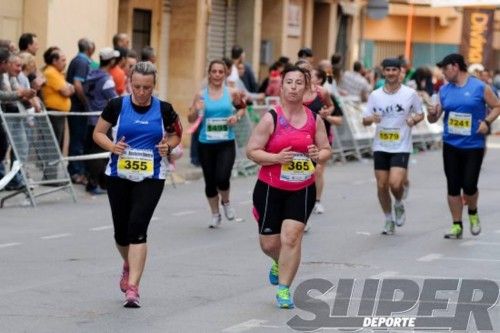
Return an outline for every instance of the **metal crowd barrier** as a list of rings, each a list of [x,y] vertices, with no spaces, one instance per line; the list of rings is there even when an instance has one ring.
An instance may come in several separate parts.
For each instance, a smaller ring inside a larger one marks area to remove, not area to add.
[[[102,111],[80,112],[47,111],[44,107],[41,113],[28,113],[23,105],[17,102],[19,113],[4,113],[0,107],[0,119],[15,157],[15,160],[9,170],[0,181],[0,190],[4,189],[11,180],[20,172],[22,181],[25,186],[18,190],[10,192],[0,198],[0,209],[6,201],[20,194],[25,194],[29,200],[32,206],[36,206],[38,197],[56,192],[63,189],[70,194],[74,202],[76,202],[76,195],[67,168],[68,161],[83,161],[109,158],[110,153],[106,152],[73,156],[63,156],[53,130],[49,116],[60,117],[83,116],[99,116]],[[172,172],[168,169],[167,174],[168,183],[176,187],[175,181]]]
[[[68,162],[73,161],[82,161],[100,159],[105,159],[109,158],[110,154],[109,152],[103,152],[101,153],[87,154],[75,156],[63,156],[63,159]],[[103,112],[101,111],[75,112],[73,111],[69,112],[51,111],[45,111],[49,116],[62,117],[84,116],[86,117],[95,116],[99,116]]]
[[[344,113],[344,120],[341,126],[332,126],[334,138],[332,147],[333,151],[332,161],[345,162],[350,159],[361,160],[363,157],[372,155],[372,144],[375,133],[376,125],[367,126],[363,126],[362,121],[362,114],[367,104],[361,102],[358,98],[348,96],[340,99],[339,103]],[[266,111],[267,112],[276,102],[276,97],[271,98],[266,98],[266,104],[249,106],[248,110],[244,118],[236,125],[235,130],[237,145],[237,158],[234,169],[234,175],[248,175],[257,171],[258,167],[252,162],[245,158],[245,149],[251,131]],[[440,144],[443,129],[442,120],[434,124],[430,124],[426,118],[412,129],[412,137],[414,149],[425,150]],[[424,103],[423,106],[425,115],[427,111]]]
[[[252,131],[256,123],[255,121],[257,120],[256,115],[252,112],[253,110],[251,105],[248,110],[245,114],[234,126],[235,137],[236,145],[236,159],[233,168],[233,176],[248,176],[256,174],[258,170],[258,165],[246,157],[246,147]]]
[[[76,198],[66,166],[68,161],[81,161],[95,159],[109,158],[109,152],[76,156],[63,157],[57,142],[48,116],[89,116],[100,115],[101,111],[89,112],[74,112],[64,113],[56,111],[45,111],[35,114],[27,113],[22,105],[18,102],[21,113],[5,113],[0,110],[1,119],[5,130],[19,164],[12,167],[19,167],[26,188],[4,197],[0,203],[0,208],[5,200],[20,193],[25,193],[33,206],[36,206],[36,198],[60,190],[66,190],[76,202]],[[343,98],[340,103],[344,113],[344,120],[341,126],[332,126],[334,136],[333,149],[333,160],[344,162],[350,159],[360,160],[365,156],[371,154],[372,143],[375,132],[375,125],[367,127],[362,125],[362,113],[366,105],[355,99],[349,98]],[[234,127],[236,139],[236,159],[233,171],[233,176],[241,175],[246,176],[255,174],[258,170],[258,165],[246,158],[246,146],[253,129],[264,113],[268,111],[276,102],[276,98],[268,98],[265,105],[255,105],[249,106],[248,111]],[[412,131],[412,137],[415,147],[421,149],[428,149],[440,143],[442,131],[442,123],[430,124],[425,120],[418,124]],[[0,191],[8,182],[6,176],[0,182]],[[40,190],[46,185],[55,187],[49,190]],[[175,187],[171,171],[169,172],[170,180]]]
[[[0,118],[7,137],[17,162],[13,164],[12,170],[1,180],[2,190],[15,175],[14,171],[18,168],[24,185],[21,189],[12,192],[2,198],[0,202],[0,208],[4,205],[5,201],[19,194],[25,194],[32,206],[36,206],[39,197],[59,191],[66,191],[76,203],[76,196],[61,152],[46,110],[39,113],[28,113],[21,103],[17,103],[20,113],[4,113],[0,107]]]
[[[99,159],[108,159],[112,153],[109,152],[104,152],[100,153],[86,154],[75,156],[64,156],[63,159],[68,162],[75,161],[83,161]],[[86,117],[95,116],[99,116],[103,112],[101,111],[74,112],[74,111],[69,112],[51,111],[46,111],[49,116],[67,117],[70,116],[88,116]],[[176,189],[176,183],[172,173],[168,167],[167,169],[167,173],[166,177],[168,181],[166,184],[171,184]]]

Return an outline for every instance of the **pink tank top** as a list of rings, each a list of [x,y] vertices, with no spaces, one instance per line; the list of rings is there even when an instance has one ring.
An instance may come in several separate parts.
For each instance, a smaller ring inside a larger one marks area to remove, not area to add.
[[[284,190],[300,190],[314,183],[315,179],[314,174],[314,166],[311,160],[307,156],[308,146],[314,143],[316,128],[316,120],[311,110],[306,107],[304,109],[307,115],[307,120],[304,126],[300,128],[296,128],[290,125],[287,120],[280,105],[274,107],[277,114],[277,119],[275,129],[268,142],[265,148],[265,152],[278,153],[285,148],[291,146],[291,150],[296,153],[292,162],[283,165],[279,164],[266,166],[262,166],[259,172],[258,179],[273,187]]]

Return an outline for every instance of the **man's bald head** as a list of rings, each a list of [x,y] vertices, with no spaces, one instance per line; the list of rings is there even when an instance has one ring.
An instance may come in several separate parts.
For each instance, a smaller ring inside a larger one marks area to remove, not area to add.
[[[121,47],[127,49],[129,48],[130,40],[127,34],[125,33],[118,33],[114,35],[113,40],[113,45],[115,49],[119,47]]]

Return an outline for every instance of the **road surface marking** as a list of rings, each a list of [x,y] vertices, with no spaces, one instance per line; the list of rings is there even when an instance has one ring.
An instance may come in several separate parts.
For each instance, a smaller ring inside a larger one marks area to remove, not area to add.
[[[500,262],[500,259],[481,258],[474,258],[456,257],[443,257],[439,259],[447,260],[464,261],[470,261],[487,262]]]
[[[426,256],[422,257],[416,260],[418,261],[425,262],[430,262],[439,259],[443,257],[443,256],[444,255],[440,254],[433,253]]]
[[[112,228],[112,225],[108,225],[104,226],[96,227],[90,229],[90,231],[98,231],[107,230]]]
[[[222,332],[231,333],[236,333],[248,331],[257,328],[278,328],[282,329],[285,327],[281,326],[269,325],[264,325],[267,321],[268,320],[255,319],[251,319],[247,321],[227,328],[222,331]]]
[[[69,233],[61,233],[63,234],[58,234],[50,235],[41,237],[39,238],[47,240],[50,239],[54,239],[67,237],[72,235]]]
[[[19,245],[21,245],[21,243],[15,242],[11,242],[13,243],[8,243],[0,244],[0,248],[4,248],[11,247]]]
[[[436,260],[445,260],[464,261],[468,261],[487,262],[500,262],[500,259],[480,258],[455,257],[450,257],[444,256],[441,254],[430,254],[428,255],[417,259],[417,261],[426,262],[428,262]]]
[[[174,213],[172,213],[172,215],[177,217],[182,216],[191,215],[196,213],[196,211],[189,210],[187,211],[182,211]]]
[[[472,241],[467,241],[460,244],[460,246],[468,246],[481,245],[496,246],[500,246],[500,243],[496,242],[478,241],[470,240]]]

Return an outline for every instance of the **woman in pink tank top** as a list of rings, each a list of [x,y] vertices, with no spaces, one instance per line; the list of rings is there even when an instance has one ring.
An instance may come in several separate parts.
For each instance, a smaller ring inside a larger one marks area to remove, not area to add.
[[[273,261],[269,276],[270,283],[279,287],[276,296],[278,306],[282,308],[290,308],[294,306],[289,289],[300,264],[301,244],[305,226],[314,206],[316,197],[314,172],[315,164],[327,161],[331,156],[331,151],[323,121],[302,104],[304,94],[310,84],[310,75],[308,71],[295,66],[290,66],[283,71],[281,90],[281,105],[277,105],[274,109],[264,115],[250,137],[247,148],[247,157],[262,166],[258,178],[253,195],[254,208],[253,212],[258,223],[261,248]]]

